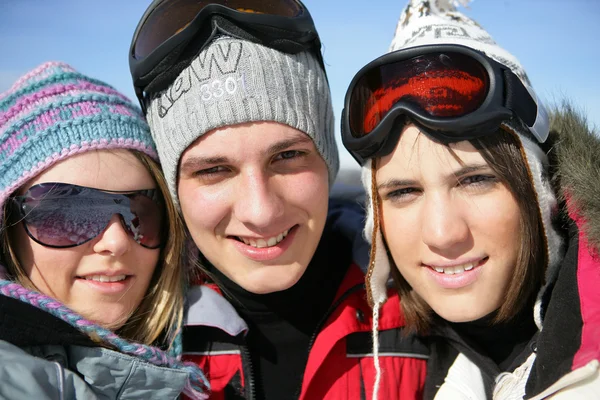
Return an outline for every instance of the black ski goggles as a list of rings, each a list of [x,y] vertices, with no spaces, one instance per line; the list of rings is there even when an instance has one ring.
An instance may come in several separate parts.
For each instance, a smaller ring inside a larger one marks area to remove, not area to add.
[[[63,183],[43,183],[32,186],[24,195],[10,198],[17,220],[12,222],[22,222],[29,237],[39,244],[54,248],[67,248],[81,245],[93,239],[105,230],[110,220],[115,214],[119,215],[125,231],[141,246],[151,249],[159,248],[163,241],[164,204],[159,192],[155,189],[124,192],[114,192]]]
[[[355,75],[346,93],[341,127],[343,144],[361,165],[369,158],[383,156],[390,153],[395,146],[407,117],[430,135],[445,141],[469,140],[496,132],[502,122],[515,117],[523,123],[537,142],[544,143],[549,133],[549,123],[546,111],[533,92],[506,66],[469,47],[457,45],[428,45],[392,52],[376,59],[365,66]]]
[[[136,94],[145,113],[147,96],[167,88],[175,78],[189,63],[185,61],[195,56],[217,36],[221,34],[262,44],[268,47],[292,54],[312,49],[324,70],[319,37],[308,9],[298,0],[221,0],[213,1],[191,0],[154,0],[141,19],[135,31],[131,45],[129,57],[130,69]]]

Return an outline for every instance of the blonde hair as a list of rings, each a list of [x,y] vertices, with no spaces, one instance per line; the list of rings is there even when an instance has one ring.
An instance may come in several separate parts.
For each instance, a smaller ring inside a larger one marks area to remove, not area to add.
[[[155,181],[164,201],[166,215],[164,228],[167,241],[161,249],[158,262],[146,294],[139,305],[129,316],[123,326],[116,331],[122,338],[148,345],[157,345],[164,348],[171,347],[176,336],[182,324],[183,316],[185,277],[183,254],[184,254],[185,233],[182,220],[172,200],[163,174],[158,164],[146,154],[133,150],[131,151],[149,172]],[[0,237],[2,255],[10,277],[23,286],[33,290],[37,290],[18,261],[10,235],[5,232]],[[7,204],[4,204],[2,227],[8,227]]]

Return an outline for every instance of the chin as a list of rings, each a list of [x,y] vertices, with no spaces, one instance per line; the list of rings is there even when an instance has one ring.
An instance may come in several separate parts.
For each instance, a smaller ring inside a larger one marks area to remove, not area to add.
[[[117,330],[123,326],[127,321],[130,317],[133,311],[127,310],[116,310],[113,312],[106,312],[89,315],[82,314],[85,318],[90,320],[96,323],[104,328],[109,329],[113,331]]]
[[[266,294],[283,291],[288,289],[295,285],[300,280],[306,269],[296,270],[295,266],[283,265],[285,266],[270,267],[268,271],[257,271],[250,279],[246,279],[245,282],[239,283],[244,289],[252,293],[259,294]]]
[[[475,321],[488,315],[492,311],[484,310],[474,310],[470,309],[456,310],[458,309],[452,310],[446,308],[442,309],[433,309],[437,314],[445,320],[452,323],[463,323]]]

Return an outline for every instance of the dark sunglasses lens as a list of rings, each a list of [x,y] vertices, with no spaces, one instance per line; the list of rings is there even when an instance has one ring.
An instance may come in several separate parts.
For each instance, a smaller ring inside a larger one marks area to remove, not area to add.
[[[303,10],[300,4],[295,0],[272,1],[256,0],[226,0],[208,1],[186,0],[172,0],[163,2],[153,10],[141,26],[134,43],[133,56],[139,60],[145,58],[163,43],[189,25],[203,8],[211,4],[221,5],[240,12],[250,14],[262,14],[286,17],[295,17],[301,15]]]
[[[141,194],[128,195],[130,203],[128,209],[120,214],[127,228],[137,242],[143,246],[149,248],[156,248],[161,245],[163,236],[162,228],[164,217],[162,205],[148,196]]]
[[[464,116],[480,107],[488,94],[489,86],[489,78],[485,67],[470,56],[458,53],[446,52],[428,54],[401,61],[388,63],[369,70],[355,85],[351,94],[349,111],[351,134],[357,138],[367,135],[374,130],[394,105],[402,101],[415,106],[429,116],[439,118],[452,118]]]
[[[27,231],[34,239],[43,244],[55,247],[73,247],[87,242],[102,232],[115,214],[120,215],[126,229],[136,241],[144,247],[155,248],[160,247],[163,216],[162,205],[144,194],[116,194],[64,184],[41,184],[30,188],[22,205],[22,214]],[[155,191],[143,191],[151,194]]]
[[[108,221],[101,211],[91,205],[89,199],[77,196],[62,195],[48,191],[44,197],[28,197],[23,204],[24,221],[26,228],[30,235],[42,244],[55,247],[72,247],[86,242],[99,234],[104,228]]]

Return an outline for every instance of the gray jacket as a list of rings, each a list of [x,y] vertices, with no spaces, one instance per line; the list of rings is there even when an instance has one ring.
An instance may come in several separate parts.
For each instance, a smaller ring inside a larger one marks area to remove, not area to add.
[[[87,336],[77,329],[47,312],[32,305],[0,294],[0,399],[36,399],[83,399],[88,400],[103,399],[176,399],[187,383],[188,375],[187,371],[153,365],[137,357],[100,347]]]
[[[62,346],[58,345],[36,346],[21,349],[5,341],[0,341],[0,399],[7,399],[134,399],[176,399],[182,391],[188,376],[187,372],[153,365],[131,356],[100,347],[87,347],[75,345]]]

